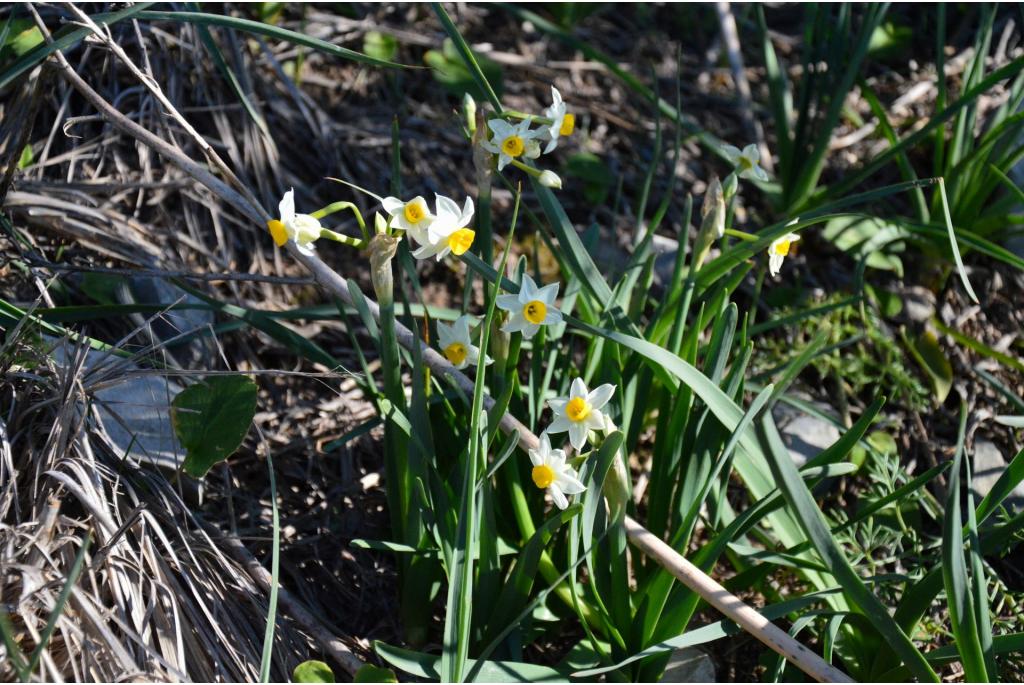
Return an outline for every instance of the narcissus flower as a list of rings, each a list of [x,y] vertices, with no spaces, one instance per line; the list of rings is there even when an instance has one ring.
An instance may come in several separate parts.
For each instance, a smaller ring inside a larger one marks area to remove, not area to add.
[[[560,449],[552,449],[547,433],[542,433],[539,439],[540,443],[538,450],[531,449],[528,451],[533,467],[531,475],[534,483],[538,488],[545,489],[550,493],[555,503],[559,508],[564,510],[568,505],[567,495],[579,494],[585,491],[585,487],[572,467],[566,463],[566,456],[564,451]]]
[[[276,244],[281,247],[289,240],[294,241],[299,251],[304,254],[311,255],[315,249],[314,242],[320,237],[322,228],[319,220],[309,215],[295,213],[294,192],[291,188],[284,195],[279,205],[279,219],[268,220],[268,228]]]
[[[425,199],[421,196],[417,196],[406,202],[394,197],[387,197],[382,200],[383,209],[390,215],[390,224],[405,231],[419,243],[427,243],[427,230],[435,218],[430,212]]]
[[[556,418],[546,429],[550,433],[568,432],[570,443],[578,451],[584,447],[590,430],[604,431],[606,425],[604,414],[601,410],[613,395],[615,388],[612,384],[604,384],[589,392],[582,378],[576,378],[571,385],[569,396],[547,401]]]
[[[474,208],[472,199],[468,196],[461,211],[456,202],[450,198],[437,194],[435,207],[436,215],[423,235],[409,234],[422,245],[412,254],[420,260],[435,256],[438,261],[448,254],[462,255],[471,247],[476,233],[468,227],[473,218]]]
[[[772,241],[768,249],[769,259],[769,271],[772,276],[777,276],[780,270],[785,257],[789,254],[792,243],[797,242],[800,238],[799,234],[789,233]],[[789,223],[789,225],[795,224],[798,220],[797,218]]]
[[[437,322],[438,341],[440,349],[446,358],[458,369],[463,369],[470,365],[475,365],[479,358],[479,348],[473,345],[470,336],[471,317],[467,315],[462,315],[449,326],[441,322]],[[485,364],[489,364],[493,361],[489,358],[485,358]]]
[[[524,274],[522,284],[518,294],[499,295],[496,300],[496,306],[511,313],[508,320],[500,330],[507,332],[522,332],[524,338],[530,339],[540,330],[541,326],[559,323],[562,319],[562,314],[554,305],[560,284],[555,283],[539,288],[528,274]]]
[[[553,86],[551,87],[553,104],[544,110],[545,117],[552,119],[552,123],[547,128],[547,133],[550,139],[544,151],[546,153],[553,151],[557,146],[559,136],[568,136],[573,133],[575,122],[575,115],[566,111],[566,106],[558,90]]]
[[[497,169],[500,171],[514,159],[524,155],[528,149],[528,143],[539,135],[541,131],[529,129],[530,120],[525,120],[515,125],[500,119],[493,119],[487,122],[493,134],[492,139],[482,141],[481,145],[487,150],[498,155]]]
[[[760,153],[756,144],[749,144],[741,150],[731,145],[724,145],[722,149],[728,160],[735,168],[740,178],[755,179],[768,182],[769,178],[766,171],[760,167]]]

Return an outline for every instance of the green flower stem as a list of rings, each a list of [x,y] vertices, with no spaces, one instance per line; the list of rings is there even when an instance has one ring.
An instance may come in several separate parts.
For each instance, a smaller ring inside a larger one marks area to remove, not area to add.
[[[513,505],[513,511],[524,543],[532,537],[536,531],[520,478],[520,471],[513,467],[511,471],[512,477],[507,480]],[[580,597],[574,602],[572,591],[567,580],[563,580],[554,590],[557,597],[569,608],[575,610],[578,601],[579,613],[590,626],[603,634],[604,626],[590,605]],[[538,570],[545,581],[552,584],[558,581],[561,574],[551,558],[547,550],[543,550],[538,565]]]
[[[363,217],[357,206],[350,202],[344,201],[340,201],[331,204],[311,214],[311,216],[317,219],[321,219],[331,214],[345,210],[350,210],[354,214],[364,239],[368,241],[370,237]]]
[[[551,126],[554,122],[553,118],[541,117],[523,112],[511,110],[505,110],[503,113],[504,117],[525,120],[527,119],[533,122]]]
[[[365,249],[368,245],[368,241],[363,239],[356,238],[335,232],[328,229],[322,228],[319,237],[354,247],[360,250]]]
[[[726,235],[750,242],[755,242],[759,240],[758,236],[739,230],[730,228],[726,228],[724,231]]]
[[[510,163],[519,169],[536,178],[539,178],[543,172],[539,169],[528,165],[522,162],[517,159],[513,158]]]

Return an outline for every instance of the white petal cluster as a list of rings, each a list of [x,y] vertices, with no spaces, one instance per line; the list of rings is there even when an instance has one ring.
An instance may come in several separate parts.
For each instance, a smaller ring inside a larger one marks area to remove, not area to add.
[[[556,149],[559,137],[571,135],[575,124],[575,119],[573,114],[567,112],[566,106],[558,90],[553,86],[551,87],[553,104],[543,111],[546,118],[552,119],[552,123],[546,127],[549,140],[544,152],[549,153]]]
[[[464,369],[468,366],[477,364],[479,357],[479,348],[473,344],[470,335],[471,323],[475,323],[471,316],[463,314],[450,325],[441,322],[437,322],[438,343],[443,355],[458,369]],[[485,364],[489,364],[493,361],[488,356],[485,360]]]
[[[785,257],[788,255],[792,244],[800,239],[800,235],[793,233],[788,233],[776,239],[770,244],[768,249],[769,259],[769,272],[773,277],[778,275]]]
[[[435,211],[431,211],[425,199],[419,195],[407,202],[395,197],[387,197],[382,200],[382,206],[389,216],[388,222],[391,227],[403,230],[418,248],[412,254],[419,259],[435,258],[439,260],[450,253],[461,255],[467,251],[473,243],[475,232],[469,227],[474,215],[474,204],[472,198],[467,197],[461,209],[453,199],[435,193]]]
[[[474,213],[474,204],[472,198],[467,197],[462,208],[451,198],[436,193],[435,200],[435,217],[427,229],[425,240],[419,240],[420,247],[412,253],[418,259],[435,257],[438,261],[450,253],[461,255],[470,248],[476,233],[468,227],[472,221]]]
[[[755,179],[765,182],[769,180],[768,174],[760,165],[760,153],[756,144],[749,144],[741,150],[731,145],[724,145],[721,149],[736,170],[739,177],[746,179]]]
[[[537,487],[545,489],[550,493],[556,505],[561,509],[565,509],[568,505],[567,495],[581,494],[586,489],[573,468],[566,463],[566,456],[564,451],[560,449],[552,449],[548,433],[542,433],[538,450],[530,449],[528,453],[533,465],[532,474],[532,479]]]
[[[542,326],[555,324],[562,321],[562,314],[554,304],[560,285],[556,283],[539,288],[528,274],[524,274],[522,284],[518,294],[499,295],[496,299],[496,306],[510,313],[507,321],[500,330],[510,333],[521,332],[525,339],[530,339],[539,331]]]
[[[536,177],[541,184],[547,187],[558,189],[562,184],[561,179],[554,172],[528,168],[516,161],[518,158],[535,159],[556,149],[560,138],[571,135],[575,126],[575,115],[567,111],[567,107],[559,91],[552,86],[552,104],[544,110],[543,117],[515,114],[527,117],[515,124],[500,118],[491,119],[487,124],[491,135],[480,143],[483,148],[497,156],[497,168],[500,172],[509,164],[514,162],[520,168]],[[534,121],[540,124],[536,129],[529,128]],[[542,151],[541,143],[546,143]]]
[[[430,211],[425,199],[421,196],[417,196],[408,201],[403,201],[398,198],[390,196],[382,200],[383,209],[390,215],[389,225],[404,231],[417,242],[426,242],[428,229],[436,217]]]
[[[538,137],[542,133],[538,130],[530,130],[530,120],[524,120],[514,125],[500,119],[493,119],[487,122],[492,134],[491,139],[483,141],[482,145],[488,151],[498,155],[498,162],[497,167],[499,171],[503,170],[513,159],[524,155],[527,151],[529,142]],[[539,144],[536,145],[539,151]]]
[[[284,195],[279,204],[279,220],[269,222],[269,226],[275,241],[279,246],[284,244],[287,240],[293,241],[300,252],[307,255],[313,254],[315,241],[320,238],[322,227],[318,219],[306,214],[299,214],[295,213],[294,190],[290,189]]]
[[[601,410],[608,402],[614,393],[615,387],[610,384],[602,384],[590,392],[582,378],[576,378],[571,385],[569,396],[547,401],[556,418],[547,428],[547,433],[557,433],[568,432],[570,442],[577,451],[582,450],[586,442],[590,430],[604,431],[606,427],[605,415]]]

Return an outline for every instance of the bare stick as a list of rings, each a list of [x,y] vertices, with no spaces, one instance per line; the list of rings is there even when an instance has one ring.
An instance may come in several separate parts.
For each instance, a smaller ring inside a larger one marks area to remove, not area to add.
[[[795,666],[820,682],[853,682],[850,678],[829,664],[766,619],[632,519],[626,516],[625,525],[630,540],[636,547],[650,556],[709,603]],[[70,67],[59,50],[56,54],[64,69],[64,77],[117,128],[146,144],[257,223],[264,224],[271,216],[261,207],[255,206],[204,168],[142,127],[129,120],[90,88]],[[395,325],[397,341],[409,350],[418,345],[424,362],[435,374],[446,377],[470,395],[475,383],[435,350],[426,345],[411,331],[396,320]],[[354,303],[345,280],[315,255],[303,255],[290,240],[284,248],[311,272],[321,286],[350,306]],[[518,435],[518,446],[525,451],[539,447],[538,437],[516,418],[505,412],[498,425],[505,433]],[[366,303],[373,318],[380,319],[379,306],[367,297]],[[313,633],[325,648],[331,648],[323,640],[330,636]],[[484,402],[488,408],[493,407],[494,399],[487,397]],[[289,608],[285,593],[281,590],[282,605]],[[303,609],[296,599],[294,606]]]
[[[751,89],[745,74],[740,42],[736,24],[728,1],[720,0],[716,5],[722,36],[725,44],[736,89],[740,103],[740,113],[749,135],[753,137],[760,153],[760,163],[769,173],[774,172],[772,158],[767,146],[762,126],[753,113]]]
[[[706,601],[772,649],[783,656],[805,673],[820,682],[855,682],[844,673],[823,661],[820,657],[727,590],[721,585],[679,554],[663,541],[627,515],[624,525],[631,542],[648,556],[656,561],[683,583],[696,592]]]

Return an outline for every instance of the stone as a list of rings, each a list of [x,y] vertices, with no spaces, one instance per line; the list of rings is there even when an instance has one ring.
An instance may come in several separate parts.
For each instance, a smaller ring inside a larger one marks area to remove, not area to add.
[[[184,457],[184,452],[176,438],[170,416],[170,402],[183,389],[180,385],[148,369],[143,369],[112,353],[89,349],[84,363],[82,381],[94,404],[114,450],[121,456],[173,470],[177,469]],[[50,338],[49,343],[53,345],[52,354],[56,363],[63,365],[75,351],[76,343]]]
[[[801,466],[837,441],[840,436],[838,428],[832,423],[803,412],[780,401],[773,411],[773,415],[787,449],[797,466]],[[824,415],[834,415],[832,408],[822,403],[811,402]]]
[[[1006,471],[1007,463],[1001,451],[993,442],[986,440],[975,440],[973,455],[972,489],[977,502],[989,493],[998,479]],[[1018,485],[1006,498],[1003,504],[1015,512],[1024,508],[1024,483]]]
[[[663,676],[660,682],[679,683],[714,683],[716,675],[714,664],[710,656],[698,648],[690,647],[674,651],[669,661]]]

